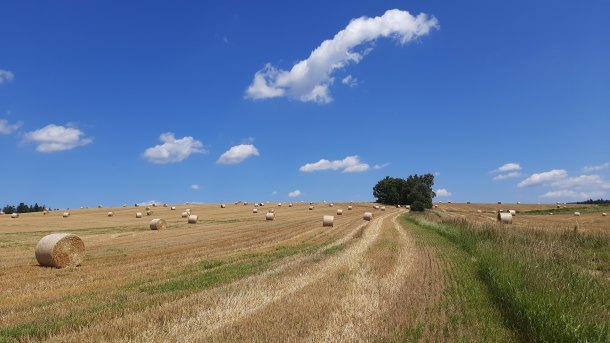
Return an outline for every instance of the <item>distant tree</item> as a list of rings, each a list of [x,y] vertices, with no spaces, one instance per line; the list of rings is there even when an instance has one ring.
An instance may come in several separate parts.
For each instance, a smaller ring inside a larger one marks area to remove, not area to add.
[[[376,184],[373,188],[373,194],[377,202],[392,205],[402,204],[407,205],[411,205],[411,209],[415,211],[422,211],[426,208],[432,208],[432,200],[436,195],[432,190],[434,183],[434,175],[430,174],[418,175],[411,175],[406,179],[394,178],[387,176]]]
[[[373,194],[376,199],[377,197],[377,202],[391,205],[395,205],[399,204],[404,203],[403,195],[406,191],[406,181],[403,179],[386,176],[386,177],[378,182],[373,188]]]
[[[43,211],[47,207],[44,205],[40,205],[36,203],[33,205],[26,205],[25,203],[21,202],[18,206],[8,205],[5,206],[2,210],[5,214],[20,213],[39,212]]]

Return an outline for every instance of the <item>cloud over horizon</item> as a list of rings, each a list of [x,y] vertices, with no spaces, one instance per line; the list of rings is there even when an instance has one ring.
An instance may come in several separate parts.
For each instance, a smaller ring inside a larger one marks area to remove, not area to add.
[[[251,156],[260,156],[258,149],[252,144],[241,144],[236,146],[231,147],[229,150],[222,154],[216,162],[218,164],[236,164],[240,163]]]
[[[27,132],[24,136],[24,140],[28,142],[33,142],[37,144],[36,151],[43,153],[49,153],[69,150],[92,143],[93,139],[85,136],[84,132],[74,127],[67,127],[51,124],[35,131]]]
[[[400,44],[405,44],[421,36],[427,35],[431,30],[439,27],[438,20],[423,13],[413,16],[407,11],[394,9],[386,11],[382,16],[372,18],[362,17],[351,20],[348,25],[331,39],[325,40],[317,48],[313,50],[308,58],[298,62],[289,70],[282,70],[268,63],[262,69],[255,73],[253,81],[246,91],[245,97],[249,99],[266,99],[284,96],[304,102],[313,102],[324,104],[331,102],[330,87],[335,81],[334,73],[344,69],[351,64],[358,64],[373,48],[372,43],[380,38],[389,37],[396,39]],[[343,83],[350,86],[355,85],[356,79],[349,75],[342,79]]]
[[[366,171],[370,168],[369,164],[362,162],[357,155],[347,157],[342,160],[337,160],[331,161],[324,159],[319,160],[318,162],[312,163],[308,163],[300,167],[299,170],[302,172],[310,172],[330,170],[342,170],[343,173],[362,172]]]
[[[207,151],[203,149],[203,143],[189,136],[184,137],[180,139],[176,139],[174,133],[169,132],[165,133],[162,133],[159,138],[163,143],[150,148],[146,149],[143,156],[150,162],[156,164],[163,164],[180,162],[188,158],[190,155],[195,154],[207,153]]]
[[[301,191],[297,189],[298,190],[293,191],[289,193],[288,194],[289,197],[297,197],[301,195],[302,195]]]
[[[448,197],[453,196],[451,195],[453,194],[446,189],[442,188],[435,191],[437,197]]]

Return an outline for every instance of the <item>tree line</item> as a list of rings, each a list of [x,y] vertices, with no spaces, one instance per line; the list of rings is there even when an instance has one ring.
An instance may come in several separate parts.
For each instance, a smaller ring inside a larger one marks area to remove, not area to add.
[[[422,175],[411,175],[405,179],[401,178],[396,178],[387,176],[376,184],[373,188],[373,195],[378,203],[393,205],[410,205],[412,211],[422,211],[427,208],[432,208],[432,200],[436,195],[432,188],[434,184],[434,175],[429,173]]]
[[[21,202],[20,204],[16,206],[12,205],[7,205],[2,208],[2,212],[7,213],[5,214],[20,213],[41,212],[45,210],[47,206],[43,205],[40,205],[36,203],[33,205],[26,205],[25,203]]]

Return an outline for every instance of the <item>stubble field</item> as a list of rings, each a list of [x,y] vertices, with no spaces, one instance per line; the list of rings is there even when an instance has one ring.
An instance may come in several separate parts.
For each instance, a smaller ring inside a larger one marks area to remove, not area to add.
[[[135,212],[147,212],[141,207],[72,210],[70,218],[62,218],[62,212],[24,214],[16,219],[0,215],[0,341],[185,341],[411,341],[520,341],[518,330],[508,325],[491,292],[479,279],[476,265],[470,257],[445,239],[405,219],[406,210],[387,206],[387,211],[374,210],[371,203],[316,204],[314,210],[308,210],[309,204],[296,203],[291,207],[274,204],[259,207],[257,215],[252,213],[252,206],[228,204],[223,210],[219,205],[178,205],[175,211],[160,206],[152,208],[153,214],[137,220]],[[70,232],[79,235],[86,244],[86,259],[80,267],[61,269],[39,267],[34,256],[34,249],[39,239],[50,232]],[[464,216],[476,222],[493,215],[476,213],[477,207],[491,211],[494,206],[445,204],[434,211],[452,216]],[[168,224],[167,230],[151,231],[147,225],[152,218],[164,218]],[[609,230],[606,223],[591,216],[591,225],[579,224],[586,230]],[[187,208],[199,216],[199,224],[189,224],[179,215]],[[322,215],[335,215],[334,227],[322,227]],[[553,205],[528,205],[519,211],[550,209]],[[568,215],[552,217],[566,227],[573,225]],[[361,218],[365,211],[372,211],[376,217],[368,223]],[[272,207],[277,219],[267,222],[264,215]],[[545,221],[548,215],[532,215],[532,222]],[[335,214],[338,208],[344,209],[342,217]],[[114,217],[105,216],[108,211],[114,211]],[[520,226],[518,214],[515,225]]]

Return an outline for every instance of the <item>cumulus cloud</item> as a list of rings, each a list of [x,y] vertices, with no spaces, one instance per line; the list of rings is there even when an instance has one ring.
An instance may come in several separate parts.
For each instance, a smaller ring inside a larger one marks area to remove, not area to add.
[[[331,39],[325,41],[313,51],[307,59],[298,62],[289,70],[281,70],[268,63],[264,68],[255,73],[252,84],[247,88],[245,96],[250,99],[264,99],[284,96],[304,102],[314,102],[322,104],[331,102],[330,87],[334,81],[333,73],[345,68],[351,64],[358,64],[368,52],[372,49],[371,44],[379,38],[390,37],[394,38],[401,44],[407,43],[421,36],[427,35],[431,30],[439,27],[437,19],[424,13],[414,16],[406,11],[395,9],[386,11],[382,16],[372,18],[362,17],[354,19]]]
[[[499,174],[493,177],[493,180],[502,180],[519,177],[522,175],[520,172],[511,172],[509,173],[503,174]]]
[[[581,200],[597,198],[604,196],[605,192],[600,191],[586,192],[578,192],[571,190],[559,190],[557,191],[551,191],[544,194],[540,195],[541,198],[568,198],[577,200]]]
[[[517,187],[527,187],[539,185],[548,184],[564,179],[568,177],[567,171],[563,169],[556,169],[547,172],[535,173],[519,183]]]
[[[259,156],[259,152],[257,148],[252,144],[243,144],[231,147],[229,150],[222,154],[216,162],[218,164],[236,164],[240,163],[246,159],[251,156]]]
[[[517,171],[522,169],[519,163],[513,163],[507,163],[501,166],[494,171],[496,172],[500,172]]]
[[[570,177],[562,179],[556,181],[551,183],[551,187],[552,186],[563,188],[573,188],[577,189],[588,188],[593,188],[610,189],[610,182],[606,181],[599,175],[580,175],[576,177]]]
[[[587,173],[595,171],[599,171],[604,170],[610,168],[610,162],[606,162],[600,165],[590,166],[586,166],[583,168],[583,172]]]
[[[353,156],[349,156],[341,160],[337,160],[331,161],[324,159],[314,163],[308,163],[300,167],[300,172],[309,172],[329,170],[341,170],[345,173],[358,172],[362,172],[367,170],[371,167],[366,163],[360,161],[359,156],[355,155]]]
[[[0,134],[8,135],[20,128],[22,125],[21,121],[14,124],[9,124],[9,122],[8,121],[4,119],[0,119]]]
[[[452,196],[452,193],[448,191],[449,190],[442,188],[444,189],[439,189],[435,191],[437,197],[448,197]]]
[[[201,187],[197,184],[192,184],[191,187],[191,189],[195,190],[199,190],[200,188]]]
[[[0,69],[0,84],[2,84],[6,82],[11,81],[14,79],[14,75],[11,71]]]
[[[289,197],[297,197],[301,195],[302,195],[301,191],[297,189],[298,190],[293,191],[289,193],[288,194]]]
[[[31,132],[27,132],[24,136],[25,141],[37,143],[36,151],[44,153],[48,153],[69,150],[73,149],[79,146],[83,146],[91,143],[93,140],[85,136],[84,132],[74,127],[67,127],[51,124],[39,129]]]
[[[203,148],[203,143],[189,136],[184,137],[180,139],[176,139],[174,133],[168,132],[160,135],[160,140],[164,143],[147,149],[144,151],[144,156],[149,162],[157,164],[163,164],[180,162],[188,158],[191,154],[206,153],[206,152]]]

